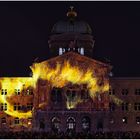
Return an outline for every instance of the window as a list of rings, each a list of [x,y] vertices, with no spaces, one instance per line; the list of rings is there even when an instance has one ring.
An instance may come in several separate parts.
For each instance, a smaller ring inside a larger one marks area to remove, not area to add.
[[[7,109],[7,103],[1,103],[1,111],[6,111]]]
[[[61,102],[62,98],[61,89],[57,88],[53,88],[51,94],[51,98],[53,102],[58,103],[56,102]]]
[[[89,98],[88,93],[88,91],[86,90],[81,90],[81,99],[88,99]]]
[[[135,95],[140,95],[140,89],[135,89]]]
[[[128,89],[122,89],[122,95],[128,95]]]
[[[109,89],[109,95],[115,95],[115,89]]]
[[[115,120],[114,122],[114,118],[111,118],[110,120],[110,124],[114,124]]]
[[[89,131],[90,129],[90,118],[86,116],[82,118],[82,126],[83,130]]]
[[[56,117],[53,117],[51,121],[52,125],[52,131],[57,132],[60,130],[60,118]]]
[[[140,103],[134,103],[134,110],[137,110],[135,111],[140,110]]]
[[[124,111],[128,111],[128,105],[130,104],[126,103],[122,103],[122,110]]]
[[[32,123],[32,118],[28,118],[28,125],[31,125]]]
[[[67,120],[67,126],[69,130],[71,130],[75,129],[75,119],[73,117],[69,117]]]
[[[109,105],[110,112],[111,111],[115,111],[115,103],[110,102]]]
[[[27,103],[27,108],[28,110],[32,110],[33,106],[33,103]]]
[[[65,52],[65,48],[62,48],[62,54],[66,53]]]
[[[140,124],[140,117],[136,117],[136,124]]]
[[[127,117],[123,117],[122,120],[122,121],[123,124],[127,124],[127,120],[128,122]]]
[[[27,89],[26,94],[29,95],[33,95],[33,90],[31,89]]]
[[[19,117],[15,118],[14,122],[15,124],[19,124],[19,118],[17,118]]]
[[[74,90],[67,90],[66,95],[69,101],[72,102],[74,101],[76,95],[76,91]]]
[[[14,111],[19,110],[21,110],[21,107],[19,103],[14,103]]]
[[[54,103],[56,99],[55,95],[56,97],[56,91],[54,87],[51,92],[51,99]]]
[[[7,95],[7,89],[2,89],[1,91],[1,95]]]
[[[43,130],[45,129],[45,122],[44,118],[41,118],[39,121],[39,128]]]
[[[71,94],[71,100],[75,100],[74,99],[76,95],[76,91],[74,89]]]
[[[62,55],[63,53],[63,52],[62,48],[59,48],[59,55]]]
[[[4,116],[2,119],[1,117],[1,122],[2,124],[6,124],[6,118]]]
[[[82,55],[84,55],[84,48],[81,48],[80,53]]]
[[[97,94],[98,101],[100,102],[102,99],[100,94]]]
[[[20,89],[15,89],[15,95],[20,95]]]

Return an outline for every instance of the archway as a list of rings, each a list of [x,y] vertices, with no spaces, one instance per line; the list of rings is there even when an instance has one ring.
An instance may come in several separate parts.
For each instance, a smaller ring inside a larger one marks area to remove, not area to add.
[[[45,120],[43,118],[39,120],[39,128],[40,130],[44,130],[45,128]]]
[[[97,130],[99,131],[103,131],[103,119],[98,119],[97,122]]]
[[[60,126],[61,122],[59,118],[57,117],[53,117],[51,121],[52,125],[52,131],[56,133],[60,131]]]
[[[69,117],[67,120],[67,129],[68,133],[70,131],[75,131],[76,124],[75,119],[74,117]]]
[[[91,121],[89,117],[88,116],[84,116],[82,119],[82,130],[86,132],[89,132],[90,130],[91,125]]]

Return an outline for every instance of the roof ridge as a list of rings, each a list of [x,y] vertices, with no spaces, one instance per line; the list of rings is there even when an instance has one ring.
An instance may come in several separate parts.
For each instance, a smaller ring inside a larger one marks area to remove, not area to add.
[[[83,55],[81,55],[75,52],[71,51],[69,52],[67,52],[61,55],[51,58],[47,60],[46,60],[43,61],[38,63],[45,63],[47,61],[47,62],[58,59],[58,58],[62,57],[63,59],[63,57],[71,54],[71,55],[75,55],[76,57],[76,55],[86,59],[87,60],[89,60],[97,64],[105,66],[112,66],[109,64],[107,64],[103,62],[93,59]]]

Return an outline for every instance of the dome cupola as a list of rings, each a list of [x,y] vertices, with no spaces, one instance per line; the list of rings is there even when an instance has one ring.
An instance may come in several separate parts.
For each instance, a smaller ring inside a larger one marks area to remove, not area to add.
[[[55,24],[54,25],[52,29],[51,33],[56,34],[67,33],[71,32],[85,34],[91,34],[92,32],[92,30],[88,23],[87,23],[84,21],[80,21],[76,20],[77,14],[74,10],[73,8],[75,7],[71,6],[69,11],[67,13],[68,20],[64,21],[63,19],[63,21],[59,21]]]

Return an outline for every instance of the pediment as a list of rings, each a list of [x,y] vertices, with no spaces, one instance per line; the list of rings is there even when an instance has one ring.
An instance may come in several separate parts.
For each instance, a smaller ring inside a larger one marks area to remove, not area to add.
[[[110,65],[90,58],[79,54],[71,51],[72,52],[68,52],[62,55],[52,58],[42,62],[39,63],[41,64],[45,64],[45,63],[50,65],[51,67],[55,67],[56,65],[56,64],[60,63],[58,64],[62,64],[67,61],[73,66],[77,66],[83,69],[91,68],[89,69],[93,68],[93,69],[97,68],[101,69],[99,68],[111,69],[111,66]]]

